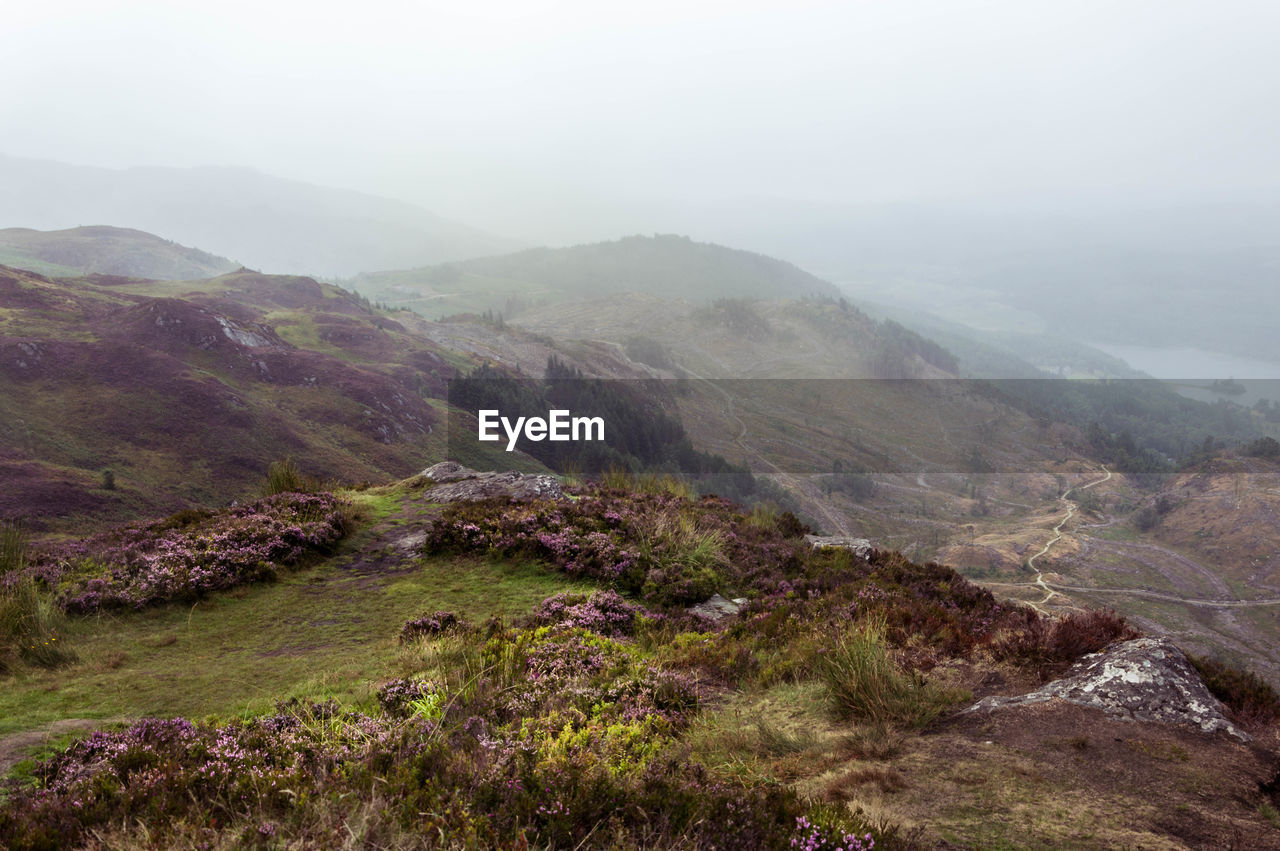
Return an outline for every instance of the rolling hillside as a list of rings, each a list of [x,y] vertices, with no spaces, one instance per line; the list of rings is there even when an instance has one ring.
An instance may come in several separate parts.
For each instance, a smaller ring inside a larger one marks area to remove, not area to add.
[[[363,274],[350,281],[351,286],[375,300],[409,307],[426,316],[435,317],[464,311],[481,312],[488,310],[510,317],[528,306],[598,297],[603,294],[642,293],[660,298],[702,301],[731,297],[775,299],[811,296],[839,297],[836,287],[782,260],[671,235],[651,236],[632,236],[614,241],[555,249],[545,248],[430,267]]]
[[[58,231],[39,231],[26,228],[9,228],[0,230],[0,264],[50,275],[99,274],[142,278],[187,280],[212,277],[235,270],[240,265],[231,260],[177,244],[143,231],[107,226],[87,226]]]
[[[367,270],[424,265],[515,250],[519,244],[437,216],[415,205],[370,195],[282,179],[248,169],[223,167],[102,169],[0,155],[0,225],[55,229],[72,228],[90,222],[102,222],[162,234],[186,245],[194,245],[268,272],[348,277]]]
[[[0,513],[47,529],[91,518],[122,518],[144,511],[243,497],[271,461],[293,455],[307,474],[352,481],[412,473],[444,438],[434,431],[442,417],[426,396],[439,396],[453,368],[440,348],[370,310],[352,295],[306,278],[277,277],[241,272],[193,283],[170,284],[114,278],[52,279],[12,269],[0,269],[0,450]],[[114,486],[103,486],[110,469]]]

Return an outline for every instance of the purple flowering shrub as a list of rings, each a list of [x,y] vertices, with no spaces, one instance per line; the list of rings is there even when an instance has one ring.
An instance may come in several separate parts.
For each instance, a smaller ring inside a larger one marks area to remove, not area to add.
[[[383,684],[377,691],[376,698],[383,712],[392,717],[408,717],[415,714],[423,714],[436,715],[441,691],[434,683],[415,677],[396,679]]]
[[[865,561],[844,550],[830,548],[811,552],[805,576],[783,581],[770,593],[751,598],[730,630],[736,635],[776,643],[789,641],[797,635],[797,624],[840,624],[875,616],[885,619],[888,639],[895,644],[918,643],[950,656],[967,656],[976,648],[989,645],[999,630],[1017,627],[1019,621],[1013,609],[999,604],[990,592],[973,584],[952,569],[935,563],[917,565],[896,552],[874,550]]]
[[[430,614],[426,614],[406,622],[402,628],[399,637],[400,643],[406,643],[419,638],[427,638],[441,635],[447,632],[467,629],[467,623],[452,612],[441,610]]]
[[[279,706],[275,715],[219,726],[194,723],[182,718],[164,720],[147,717],[121,732],[96,732],[36,766],[29,787],[10,782],[9,796],[0,812],[0,844],[10,848],[59,848],[73,845],[90,831],[116,822],[140,820],[156,824],[189,819],[197,812],[205,825],[243,823],[241,840],[253,840],[261,825],[272,825],[297,808],[298,790],[335,793],[366,770],[374,758],[394,753],[405,757],[438,747],[433,724],[406,724],[387,718],[340,711],[335,704]]]
[[[502,684],[500,696],[487,705],[486,712],[499,723],[537,718],[550,719],[555,723],[565,717],[589,719],[596,722],[633,721],[650,717],[669,730],[683,729],[698,709],[700,699],[694,682],[689,676],[652,665],[634,646],[583,629],[563,626],[504,631],[488,639],[482,651],[485,668],[503,673],[494,679]]]
[[[528,623],[539,626],[560,625],[565,627],[586,629],[604,636],[629,636],[635,633],[638,620],[642,619],[654,622],[662,620],[664,616],[649,611],[641,606],[630,603],[614,591],[603,589],[588,594],[561,593],[548,598],[538,605],[527,619]]]
[[[673,665],[731,685],[750,677],[763,685],[811,676],[815,646],[826,627],[873,616],[884,619],[887,639],[898,646],[914,643],[933,653],[962,657],[990,644],[997,635],[1026,628],[1014,611],[946,566],[914,563],[897,553],[873,550],[866,559],[839,548],[812,549],[800,536],[804,529],[790,517],[747,517],[726,500],[710,497],[693,500],[670,494],[628,494],[615,489],[587,488],[576,502],[514,502],[499,500],[451,505],[445,509],[427,539],[427,550],[535,558],[661,607],[685,606],[717,591],[745,596],[750,602],[725,626],[693,627],[717,636],[688,643],[667,658]],[[586,613],[590,605],[569,600],[548,602],[538,624],[564,620],[614,635],[607,611]]]
[[[216,512],[188,511],[158,522],[124,527],[45,552],[30,571],[56,590],[59,601],[68,612],[82,614],[112,608],[139,609],[164,602],[197,598],[210,592],[274,578],[279,569],[297,566],[314,554],[329,551],[347,532],[342,502],[330,493],[282,493]]]
[[[628,494],[605,490],[589,490],[575,502],[491,500],[447,505],[430,532],[425,545],[428,553],[449,551],[543,560],[570,574],[593,579],[660,605],[681,606],[702,601],[723,587],[772,589],[787,577],[803,571],[806,546],[800,538],[784,536],[781,523],[769,528],[751,522],[727,501],[713,496],[692,500],[670,494]]]

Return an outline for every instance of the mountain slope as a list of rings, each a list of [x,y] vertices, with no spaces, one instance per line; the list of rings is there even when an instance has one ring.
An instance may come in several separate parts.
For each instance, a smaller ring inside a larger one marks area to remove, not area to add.
[[[241,498],[255,487],[270,461],[292,454],[307,473],[353,480],[411,473],[439,437],[433,428],[441,416],[425,396],[438,395],[452,370],[437,346],[369,310],[349,294],[305,278],[279,278],[244,272],[183,285],[181,299],[152,282],[56,280],[0,267],[0,449],[0,481],[0,516],[25,517],[36,527],[132,515],[143,509],[171,509],[193,503]],[[107,469],[113,471],[114,487],[105,487]]]
[[[177,244],[143,231],[107,226],[89,226],[57,231],[39,231],[26,228],[9,228],[0,230],[0,261],[12,267],[39,272],[62,271],[79,274],[89,273],[159,279],[194,279],[211,277],[232,271],[240,265],[231,260]]]
[[[514,250],[515,243],[432,214],[413,205],[361,193],[311,185],[240,168],[209,167],[185,169],[149,168],[114,170],[0,156],[0,225],[58,230],[97,221],[152,232],[229,257],[266,271],[338,276],[369,270],[429,264]]]
[[[635,291],[667,299],[682,298],[700,301],[731,297],[762,298],[839,297],[836,287],[782,260],[673,235],[651,236],[631,236],[614,241],[555,249],[543,248],[433,267],[362,274],[351,282],[356,289],[377,300],[406,305],[425,315],[441,315],[462,310],[503,312],[509,316],[524,305]]]

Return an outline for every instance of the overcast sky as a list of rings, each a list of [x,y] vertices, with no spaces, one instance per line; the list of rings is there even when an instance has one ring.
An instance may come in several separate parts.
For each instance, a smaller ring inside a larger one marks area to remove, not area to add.
[[[1280,187],[1280,2],[950,0],[863,2],[520,2],[287,2],[227,0],[200,4],[129,0],[5,3],[0,54],[0,152],[95,166],[238,164],[286,177],[404,198],[444,215],[535,240],[547,224],[521,218],[566,205],[589,217],[592,202],[703,201],[749,196],[844,202],[1029,199],[1067,195],[1264,195]]]

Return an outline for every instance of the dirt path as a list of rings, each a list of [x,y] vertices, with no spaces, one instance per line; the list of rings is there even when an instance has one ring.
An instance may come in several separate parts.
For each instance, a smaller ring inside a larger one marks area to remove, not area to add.
[[[1033,583],[1045,591],[1046,596],[1038,603],[1031,603],[1037,610],[1043,612],[1043,607],[1054,596],[1059,593],[1043,580],[1043,573],[1034,565],[1037,559],[1047,554],[1053,545],[1063,538],[1063,526],[1074,517],[1078,506],[1069,500],[1070,494],[1076,490],[1085,490],[1112,479],[1112,474],[1104,464],[1101,468],[1106,473],[1103,477],[1083,485],[1073,487],[1066,490],[1059,499],[1067,509],[1066,513],[1053,530],[1053,537],[1044,545],[1040,551],[1028,558],[1026,564],[1028,568],[1036,571],[1036,579]]]
[[[1037,603],[1031,604],[1038,609],[1061,592],[1125,595],[1208,608],[1228,609],[1280,605],[1280,598],[1267,598],[1247,600],[1229,599],[1201,599],[1142,589],[1111,589],[1065,584],[1060,582],[1050,583],[1043,578],[1043,573],[1035,565],[1036,560],[1046,555],[1055,543],[1064,537],[1063,528],[1074,516],[1078,506],[1067,498],[1073,491],[1087,489],[1103,483],[1113,476],[1103,464],[1106,475],[1099,479],[1067,490],[1060,499],[1068,508],[1067,513],[1053,529],[1054,536],[1034,555],[1025,563],[1038,574],[1032,584],[1046,591],[1046,596]],[[1167,548],[1145,543],[1107,541],[1103,539],[1088,537],[1089,544],[1100,549],[1111,549],[1152,567],[1158,567],[1156,561],[1139,558],[1139,553],[1159,556],[1162,564],[1174,564],[1205,580],[1215,592],[1229,598],[1231,594],[1230,589],[1221,577],[1197,562]],[[1089,524],[1080,528],[1106,528],[1117,521],[1113,518],[1103,523]],[[1010,587],[1027,587],[1017,583],[989,583]]]

